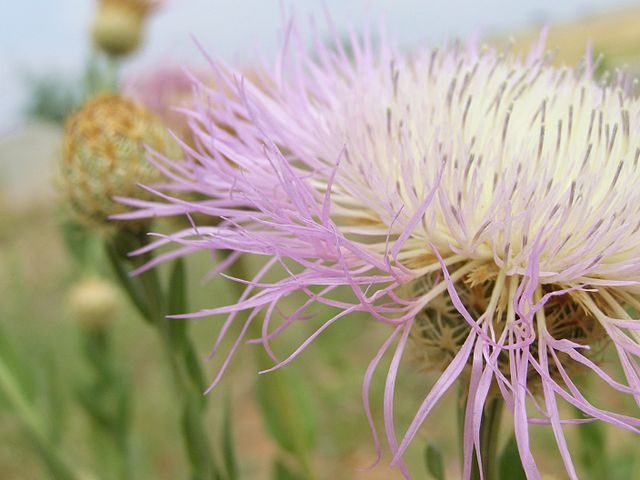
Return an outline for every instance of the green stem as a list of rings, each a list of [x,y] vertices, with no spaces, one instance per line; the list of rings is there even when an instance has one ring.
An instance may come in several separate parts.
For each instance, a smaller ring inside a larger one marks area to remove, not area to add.
[[[459,460],[461,468],[461,472],[463,472],[464,458],[464,429],[465,407],[467,390],[464,388],[460,388],[459,391],[457,409],[458,440],[459,450]]]
[[[5,363],[0,358],[0,388],[4,394],[24,428],[27,435],[32,442],[35,448],[40,454],[54,477],[58,480],[77,480],[79,477],[75,471],[69,466],[65,462],[60,456],[58,452],[50,445],[40,419],[32,407],[30,403],[25,397],[12,373]]]
[[[499,435],[503,406],[504,404],[501,398],[493,398],[486,403],[485,407],[484,418],[484,429],[481,433],[481,453],[483,464],[484,478],[488,480],[497,478],[498,466],[498,451]]]
[[[486,480],[492,480],[497,479],[498,471],[498,452],[499,436],[502,413],[504,403],[501,398],[491,398],[486,402],[483,413],[480,434],[480,452],[482,461],[483,477]],[[472,466],[472,479],[476,480],[481,478],[478,463],[476,459]]]
[[[107,56],[107,76],[108,80],[107,87],[114,92],[118,92],[119,88],[119,81],[120,61],[117,57]]]
[[[183,430],[186,448],[193,471],[194,479],[213,479],[215,475],[215,468],[212,461],[212,451],[202,418],[205,414],[206,406],[202,391],[191,381],[187,371],[187,362],[182,351],[177,350],[175,343],[168,334],[169,328],[159,328],[165,354],[169,361],[175,390],[178,394],[182,403],[182,412]],[[163,323],[169,321],[163,317]],[[189,348],[192,348],[189,341]]]
[[[84,393],[81,397],[82,403],[89,416],[93,420],[96,437],[96,443],[95,450],[102,462],[105,473],[114,463],[107,453],[111,451],[115,457],[116,478],[123,480],[132,479],[129,436],[129,391],[128,382],[119,375],[118,368],[115,363],[110,344],[110,332],[106,329],[84,331],[84,352],[88,364],[92,365],[94,372],[94,377],[90,385],[83,389]]]

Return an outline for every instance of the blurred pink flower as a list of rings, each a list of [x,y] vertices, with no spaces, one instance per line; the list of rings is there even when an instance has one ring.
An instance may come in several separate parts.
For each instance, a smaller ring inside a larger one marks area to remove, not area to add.
[[[150,69],[130,76],[125,80],[123,88],[125,94],[139,102],[162,119],[168,128],[185,141],[191,145],[193,141],[191,128],[189,126],[189,118],[184,111],[193,110],[194,102],[206,102],[211,100],[207,94],[200,91],[194,84],[193,78],[197,77],[208,89],[217,89],[220,95],[232,94],[227,87],[216,83],[215,76],[210,72],[203,69],[190,69],[175,64]],[[257,80],[257,73],[253,67],[243,67],[242,73],[245,77]]]
[[[183,135],[188,132],[187,117],[178,110],[182,108],[188,108],[193,102],[193,83],[189,76],[183,68],[177,65],[168,65],[142,72],[131,76],[127,78],[123,87],[124,93],[139,102],[162,119],[169,128],[179,135]]]

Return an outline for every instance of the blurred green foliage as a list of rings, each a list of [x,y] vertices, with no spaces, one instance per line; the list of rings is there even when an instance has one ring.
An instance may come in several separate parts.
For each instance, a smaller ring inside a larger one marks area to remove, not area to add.
[[[431,477],[435,480],[445,480],[444,463],[443,459],[442,454],[439,448],[433,444],[429,443],[425,450],[425,462],[427,470]]]
[[[117,60],[93,55],[86,63],[83,75],[79,78],[68,77],[49,73],[45,75],[24,74],[23,79],[27,89],[27,101],[25,112],[28,118],[62,125],[68,114],[74,111],[91,95],[106,91],[112,91],[117,89],[117,73],[118,69]]]
[[[67,115],[74,110],[81,104],[83,96],[81,86],[76,81],[57,76],[48,75],[43,77],[30,76],[24,79],[28,89],[28,101],[25,112],[29,118],[51,122],[58,124],[62,124]]]

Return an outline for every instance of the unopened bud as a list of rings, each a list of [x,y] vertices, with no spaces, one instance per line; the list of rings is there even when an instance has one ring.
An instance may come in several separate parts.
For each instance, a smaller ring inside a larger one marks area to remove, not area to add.
[[[97,278],[88,278],[75,285],[69,293],[67,301],[69,312],[82,328],[92,331],[104,329],[115,320],[120,304],[119,293],[114,285],[108,281]]]
[[[103,0],[99,2],[97,13],[92,26],[92,35],[95,45],[110,56],[121,56],[128,55],[139,47],[143,35],[144,21],[150,10],[155,6],[154,2],[142,0]]]
[[[115,226],[115,222],[109,221],[109,216],[127,211],[127,207],[114,201],[113,196],[141,198],[150,200],[158,198],[143,189],[138,185],[151,185],[162,180],[163,176],[146,158],[146,146],[171,158],[180,158],[181,150],[159,118],[135,102],[114,94],[103,94],[85,103],[68,121],[65,128],[63,152],[59,173],[61,186],[65,194],[72,214],[78,222],[90,226],[104,227]],[[135,228],[135,222],[126,222],[126,229]]]

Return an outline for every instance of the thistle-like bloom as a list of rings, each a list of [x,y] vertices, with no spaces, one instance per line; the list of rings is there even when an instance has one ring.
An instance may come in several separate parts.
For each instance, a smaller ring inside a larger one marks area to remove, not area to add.
[[[262,321],[261,344],[273,355],[268,342],[301,319],[309,324],[307,310],[320,303],[337,314],[323,321],[311,336],[271,370],[287,365],[325,330],[355,312],[365,312],[372,320],[389,325],[390,335],[375,354],[363,381],[363,401],[379,454],[380,449],[367,391],[382,355],[393,349],[384,398],[384,425],[394,464],[410,476],[401,458],[437,401],[458,379],[469,388],[464,425],[464,478],[470,478],[474,449],[479,453],[482,410],[490,395],[499,395],[513,415],[518,449],[528,478],[540,478],[529,444],[529,424],[550,424],[570,478],[577,476],[563,432],[563,423],[582,421],[561,419],[557,404],[559,399],[598,419],[637,433],[640,420],[599,408],[581,392],[572,377],[573,366],[591,370],[606,386],[640,400],[639,325],[629,312],[640,309],[640,200],[638,160],[640,153],[640,101],[630,95],[630,84],[621,76],[606,83],[595,82],[589,55],[577,68],[553,68],[537,44],[526,59],[470,45],[400,54],[383,39],[353,38],[346,49],[338,40],[334,49],[316,38],[310,53],[293,29],[282,57],[263,71],[259,87],[223,65],[212,61],[219,84],[232,93],[223,94],[193,80],[199,91],[190,119],[196,149],[185,146],[187,165],[156,157],[154,161],[174,183],[173,190],[196,192],[207,199],[189,202],[158,191],[159,201],[125,200],[138,209],[127,218],[197,213],[224,218],[218,227],[194,227],[159,239],[146,249],[173,242],[178,248],[158,261],[205,249],[234,251],[219,271],[243,253],[262,255],[268,259],[256,278],[244,279],[246,291],[236,304],[181,316],[228,315],[213,353],[243,310],[250,312],[221,371],[244,338],[251,322]],[[396,437],[393,415],[394,390],[400,362],[409,343],[441,372],[401,439]],[[610,342],[617,353],[626,381],[614,378],[597,364],[597,351]],[[295,293],[306,297],[297,310],[275,326],[275,306]],[[270,269],[287,273],[279,282],[262,279]],[[351,302],[336,294],[345,288],[351,291]]]

